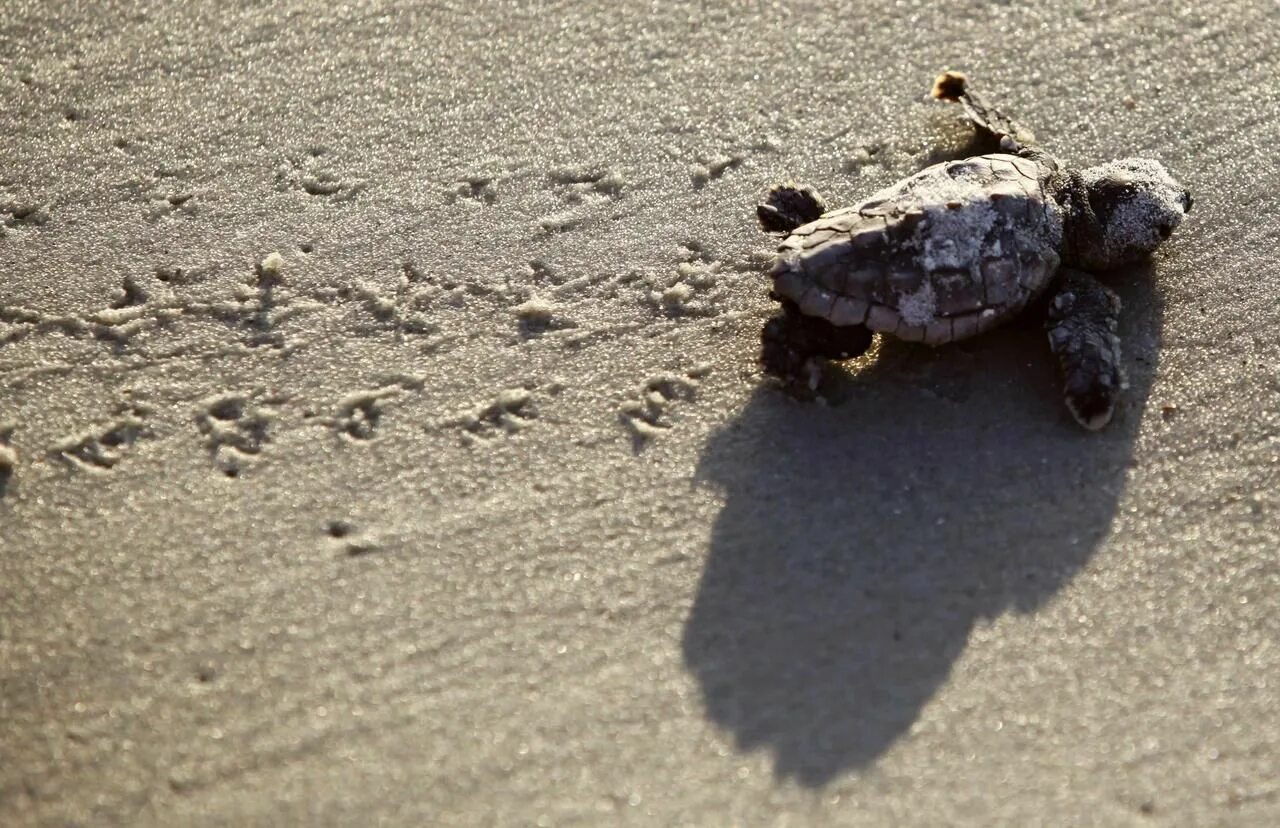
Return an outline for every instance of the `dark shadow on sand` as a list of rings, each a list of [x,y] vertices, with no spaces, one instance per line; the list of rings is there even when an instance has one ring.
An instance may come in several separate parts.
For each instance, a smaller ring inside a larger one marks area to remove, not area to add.
[[[1121,333],[1130,385],[1115,421],[1101,433],[1085,433],[1066,413],[1040,321],[1036,318],[944,350],[888,343],[874,363],[832,382],[832,406],[794,401],[773,387],[761,386],[745,409],[711,439],[699,466],[700,477],[726,490],[726,503],[713,528],[710,554],[683,638],[684,660],[701,684],[708,717],[733,734],[740,750],[767,749],[776,756],[776,773],[814,787],[874,761],[908,730],[948,675],[978,619],[1034,610],[1071,579],[1105,538],[1117,507],[1157,361],[1161,311],[1148,268],[1139,268],[1107,277],[1125,302]]]

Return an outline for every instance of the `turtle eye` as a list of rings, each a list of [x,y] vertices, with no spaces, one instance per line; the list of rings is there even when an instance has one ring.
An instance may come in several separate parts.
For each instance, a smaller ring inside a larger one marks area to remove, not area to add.
[[[1184,213],[1188,213],[1191,211],[1194,201],[1189,191],[1184,191],[1181,197],[1181,201]]]
[[[1168,224],[1161,224],[1157,229],[1161,239],[1168,239],[1173,231],[1173,227]]]
[[[1137,189],[1132,183],[1126,181],[1104,180],[1097,183],[1089,189],[1088,196],[1091,208],[1098,220],[1104,225],[1109,223],[1112,214],[1120,204],[1134,195]]]

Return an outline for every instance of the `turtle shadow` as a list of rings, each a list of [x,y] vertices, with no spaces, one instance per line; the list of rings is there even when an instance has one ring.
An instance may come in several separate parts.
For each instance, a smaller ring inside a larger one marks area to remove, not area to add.
[[[1082,568],[1107,534],[1122,490],[1157,363],[1161,307],[1147,267],[1107,280],[1126,302],[1121,330],[1130,385],[1115,421],[1104,431],[1089,434],[1072,422],[1060,399],[1054,367],[1038,318],[942,350],[888,343],[873,363],[833,384],[838,404],[801,403],[762,385],[739,414],[712,436],[699,463],[699,478],[723,488],[726,500],[711,533],[710,552],[683,636],[684,662],[699,681],[707,715],[744,750],[767,749],[776,756],[775,773],[810,787],[822,786],[844,771],[869,766],[907,732],[944,681],[978,620],[1039,608]]]

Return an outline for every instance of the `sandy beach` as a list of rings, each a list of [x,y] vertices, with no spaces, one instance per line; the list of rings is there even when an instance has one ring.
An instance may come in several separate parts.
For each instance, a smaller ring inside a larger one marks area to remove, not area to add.
[[[15,2],[0,22],[0,825],[1272,825],[1280,823],[1280,374],[1280,19],[1272,2],[828,3],[279,2]],[[828,378],[821,401],[798,401],[764,379],[757,362],[774,240],[759,231],[753,208],[772,183],[797,179],[844,206],[973,144],[963,113],[927,94],[940,70],[960,69],[1068,165],[1132,156],[1159,158],[1195,194],[1195,210],[1149,263],[1107,275],[1125,305],[1120,331],[1129,385],[1113,424],[1091,434],[1067,414],[1039,318],[942,349],[884,341]]]

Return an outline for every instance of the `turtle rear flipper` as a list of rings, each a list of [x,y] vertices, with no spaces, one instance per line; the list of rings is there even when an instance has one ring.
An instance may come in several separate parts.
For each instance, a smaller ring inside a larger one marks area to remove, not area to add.
[[[821,318],[804,315],[794,303],[784,300],[782,313],[776,315],[767,322],[762,333],[761,363],[766,373],[778,378],[786,386],[801,393],[816,390],[822,375],[823,361],[828,360],[840,360],[858,357],[868,350],[872,342],[872,332],[864,325],[839,326]]]
[[[789,183],[775,186],[767,194],[765,203],[757,206],[757,217],[762,228],[767,232],[788,233],[801,226],[817,219],[826,211],[826,204],[820,195],[811,187]]]
[[[1032,146],[1036,138],[1031,132],[1003,113],[988,104],[968,87],[967,78],[963,73],[948,71],[937,77],[931,95],[939,100],[962,103],[967,115],[978,130],[987,134],[1007,152],[1017,153]]]

